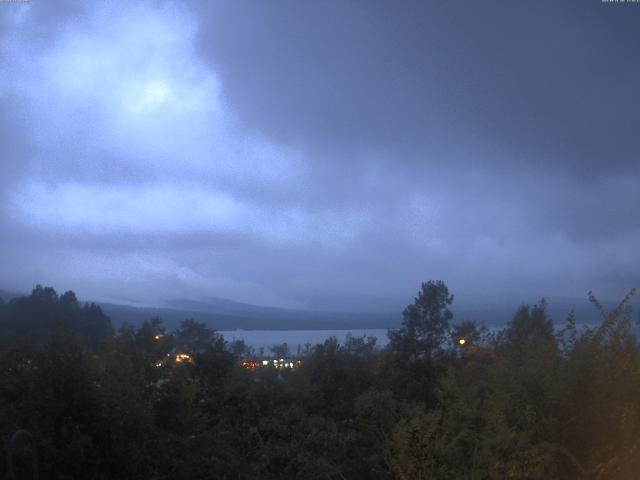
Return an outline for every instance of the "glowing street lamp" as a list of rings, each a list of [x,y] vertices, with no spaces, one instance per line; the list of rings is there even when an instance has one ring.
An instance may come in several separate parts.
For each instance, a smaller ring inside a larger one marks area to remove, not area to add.
[[[464,346],[467,342],[468,341],[464,338],[460,338],[458,341],[458,343],[460,346]]]

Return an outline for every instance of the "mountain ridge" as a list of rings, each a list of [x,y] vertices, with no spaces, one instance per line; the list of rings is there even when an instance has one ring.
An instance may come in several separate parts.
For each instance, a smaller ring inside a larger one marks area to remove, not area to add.
[[[118,328],[124,324],[139,325],[145,321],[155,317],[159,317],[167,328],[174,328],[189,317],[204,323],[215,330],[302,330],[384,328],[395,328],[401,324],[402,311],[358,312],[318,311],[261,306],[217,297],[208,297],[200,300],[174,299],[167,301],[165,306],[140,306],[110,302],[95,301],[111,319],[113,327]],[[455,322],[470,320],[489,326],[504,326],[513,316],[518,307],[528,302],[508,304],[505,302],[501,305],[452,305]],[[587,299],[559,297],[552,297],[547,300],[549,313],[557,328],[561,327],[570,311],[574,312],[579,324],[594,324],[601,320],[598,312]],[[0,290],[0,298],[6,301],[22,295],[8,290]],[[611,301],[602,301],[604,307],[608,312],[618,304]],[[639,318],[637,311],[634,317]]]

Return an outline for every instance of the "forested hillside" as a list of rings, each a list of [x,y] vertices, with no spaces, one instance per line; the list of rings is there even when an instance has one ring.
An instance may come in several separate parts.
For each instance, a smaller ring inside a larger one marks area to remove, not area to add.
[[[314,347],[291,368],[277,368],[251,357],[241,343],[231,345],[205,325],[190,319],[168,331],[159,319],[150,319],[139,327],[124,326],[114,331],[99,306],[80,304],[71,291],[59,296],[52,288],[35,287],[31,295],[0,303],[0,423],[1,473],[5,478],[98,479],[497,479],[635,479],[640,468],[640,347],[631,333],[630,293],[616,309],[606,313],[594,296],[589,297],[602,322],[595,328],[577,328],[575,316],[569,316],[562,328],[554,330],[544,303],[518,307],[507,327],[493,334],[473,322],[458,322],[451,313],[453,298],[444,282],[424,282],[414,302],[404,310],[402,327],[389,331],[390,346],[376,351],[374,342],[352,337],[344,346],[333,339]]]

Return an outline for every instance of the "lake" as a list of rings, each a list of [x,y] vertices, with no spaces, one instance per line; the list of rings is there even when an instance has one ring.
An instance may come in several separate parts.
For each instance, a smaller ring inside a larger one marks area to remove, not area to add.
[[[387,329],[350,329],[348,330],[243,330],[219,331],[229,343],[238,340],[243,340],[248,346],[253,347],[259,354],[261,347],[266,355],[270,354],[269,347],[283,343],[287,343],[290,353],[295,353],[298,349],[298,344],[302,350],[305,344],[309,343],[313,345],[320,344],[334,335],[340,343],[344,343],[346,338],[349,334],[354,337],[360,337],[364,336],[377,338],[376,346],[383,347],[388,344]]]
[[[256,353],[260,353],[261,347],[265,355],[270,355],[269,347],[287,343],[290,353],[295,354],[298,350],[298,344],[303,351],[307,342],[312,345],[321,344],[330,337],[335,336],[340,343],[344,343],[345,339],[349,334],[355,337],[377,337],[376,347],[381,348],[387,346],[389,342],[387,335],[387,329],[373,329],[311,330],[243,330],[217,331],[229,342],[236,340],[244,340],[246,344],[254,349]],[[585,327],[597,328],[597,324],[578,324],[578,333],[582,332]],[[490,326],[489,330],[495,333],[505,325]],[[636,335],[640,336],[640,329],[637,325],[633,327]],[[561,324],[555,328],[561,328],[565,325]]]

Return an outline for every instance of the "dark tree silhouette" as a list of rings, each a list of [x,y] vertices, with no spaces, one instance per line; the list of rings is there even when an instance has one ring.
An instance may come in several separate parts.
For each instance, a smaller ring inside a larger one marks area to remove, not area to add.
[[[453,316],[449,308],[453,301],[453,297],[443,281],[430,281],[422,284],[421,289],[413,303],[404,310],[402,328],[395,330],[389,330],[389,336],[392,349],[405,354],[414,359],[429,356],[435,351],[441,349],[444,345],[449,328],[449,322]]]

